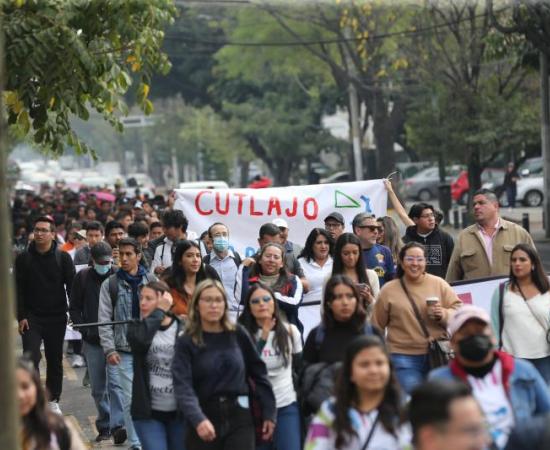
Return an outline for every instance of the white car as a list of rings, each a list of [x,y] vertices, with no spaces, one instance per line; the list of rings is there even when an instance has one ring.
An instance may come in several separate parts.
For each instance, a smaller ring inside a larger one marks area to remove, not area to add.
[[[516,202],[528,207],[536,207],[541,206],[544,198],[544,193],[543,177],[539,176],[528,176],[530,177],[520,178],[517,182]],[[507,207],[508,204],[506,192],[504,189],[500,197],[500,204]]]

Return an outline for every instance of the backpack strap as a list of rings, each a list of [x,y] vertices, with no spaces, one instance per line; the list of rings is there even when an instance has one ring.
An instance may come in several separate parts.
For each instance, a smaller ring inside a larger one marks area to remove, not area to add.
[[[237,252],[233,251],[234,257],[233,259],[237,267],[238,268],[241,264],[242,260],[240,256]]]
[[[325,327],[323,323],[322,323],[317,327],[315,335],[315,344],[317,351],[319,351],[325,336]]]
[[[116,273],[113,273],[115,274],[110,275],[108,281],[109,292],[112,304],[112,306],[113,312],[116,305],[118,298],[118,282]]]
[[[210,264],[210,253],[209,253],[203,257],[203,263],[206,264]]]
[[[503,343],[502,338],[504,322],[503,304],[504,290],[505,292],[506,282],[499,283],[499,296],[498,305],[499,327],[498,333],[499,343],[499,349],[502,349]]]
[[[55,256],[56,262],[58,266],[62,271],[63,273],[63,260],[61,251],[57,248],[56,247],[54,254],[55,252]]]

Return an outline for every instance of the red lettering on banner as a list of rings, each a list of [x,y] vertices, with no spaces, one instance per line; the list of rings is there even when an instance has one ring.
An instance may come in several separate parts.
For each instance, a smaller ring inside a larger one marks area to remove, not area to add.
[[[304,217],[308,220],[316,220],[318,215],[318,212],[319,208],[315,198],[309,197],[304,201],[303,208]],[[313,208],[313,212],[308,212],[308,204],[312,204]]]
[[[208,190],[206,191],[202,191],[197,194],[195,200],[195,207],[198,213],[203,216],[210,215],[213,213],[213,209],[207,210],[202,210],[199,205],[200,199],[201,198],[203,194],[211,193],[212,192]]]
[[[250,200],[250,215],[253,216],[263,216],[264,214],[263,212],[259,211],[255,211],[254,206],[255,206],[254,201],[254,197],[251,197]]]
[[[287,217],[292,217],[296,216],[297,210],[297,197],[293,197],[292,210],[289,210],[287,207],[285,210]]]
[[[267,215],[272,215],[272,212],[274,208],[276,211],[276,215],[279,216],[281,215],[281,209],[280,200],[276,197],[270,197],[268,206]]]
[[[243,198],[246,197],[247,194],[243,193],[234,193],[233,195],[239,198],[237,207],[237,211],[238,215],[242,215],[243,207]]]
[[[230,200],[229,197],[229,193],[225,193],[225,209],[223,210],[221,206],[220,192],[216,192],[215,196],[215,200],[216,210],[220,215],[227,215],[229,211]]]

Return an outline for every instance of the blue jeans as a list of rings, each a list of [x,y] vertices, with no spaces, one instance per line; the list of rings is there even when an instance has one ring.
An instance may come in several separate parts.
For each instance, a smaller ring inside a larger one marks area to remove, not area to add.
[[[118,376],[122,390],[122,403],[124,415],[124,420],[126,427],[128,438],[128,443],[130,447],[141,447],[139,439],[135,430],[131,416],[132,380],[133,382],[133,357],[131,353],[119,352],[121,362],[117,365],[112,367],[118,374]]]
[[[141,420],[134,420],[134,426],[142,446],[142,450],[185,450],[184,441],[184,423],[182,418],[178,418],[167,422],[163,422],[155,419]]]
[[[297,403],[297,401],[287,406],[277,409],[277,422],[274,434],[273,442],[257,446],[257,450],[270,450],[274,449],[281,450],[301,450],[301,438],[300,415]]]
[[[392,353],[391,358],[398,380],[403,390],[409,395],[410,395],[414,388],[423,382],[426,378],[430,370],[428,355],[411,355]]]
[[[82,350],[86,358],[91,387],[91,393],[95,403],[97,411],[96,428],[100,431],[109,431],[117,427],[124,426],[124,420],[122,399],[123,395],[122,389],[119,382],[117,370],[110,366],[107,362],[101,346],[90,344],[84,341]]]
[[[533,359],[524,359],[527,361],[531,362],[535,367],[540,374],[548,385],[550,385],[550,356],[546,356],[548,357]]]

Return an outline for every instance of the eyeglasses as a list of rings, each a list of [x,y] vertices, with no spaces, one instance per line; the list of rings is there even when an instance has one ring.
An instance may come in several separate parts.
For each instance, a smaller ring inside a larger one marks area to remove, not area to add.
[[[50,229],[40,228],[34,228],[33,232],[36,234],[43,234],[50,233],[51,231]]]
[[[430,218],[434,218],[435,217],[434,213],[430,213],[428,214],[424,214],[420,215],[420,218],[426,219]]]
[[[408,263],[412,263],[416,262],[421,263],[426,261],[426,258],[422,256],[405,256],[403,259],[404,262]]]
[[[221,297],[203,297],[205,298],[200,298],[200,301],[206,304],[211,305],[218,304],[222,304],[224,303],[224,299]]]
[[[382,229],[381,228],[380,226],[370,225],[358,225],[357,228],[364,229],[368,229],[372,232],[378,232]]]
[[[263,300],[263,303],[268,303],[272,301],[272,297],[270,295],[266,295],[264,296],[255,298],[251,298],[250,300],[250,304],[255,305],[259,305]]]

